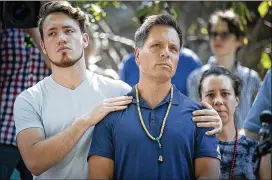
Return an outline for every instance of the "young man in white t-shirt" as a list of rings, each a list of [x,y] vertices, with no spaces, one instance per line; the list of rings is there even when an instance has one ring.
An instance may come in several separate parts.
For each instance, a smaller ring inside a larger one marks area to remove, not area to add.
[[[85,31],[85,25],[87,22],[87,16],[81,9],[72,7],[67,1],[54,1],[46,4],[41,8],[40,13],[39,29],[41,36],[41,46],[43,51],[49,58],[52,70],[52,75],[46,78],[27,90],[21,93],[16,99],[14,107],[14,117],[16,129],[17,141],[20,152],[28,168],[35,175],[34,179],[87,179],[88,175],[88,171],[87,156],[92,137],[93,126],[103,119],[110,112],[125,109],[127,104],[131,103],[132,97],[124,96],[130,91],[131,87],[121,81],[112,80],[92,73],[86,69],[84,54],[84,49],[88,46],[89,38]],[[212,123],[201,123],[203,127],[215,127],[209,134],[213,134],[221,130],[222,124],[221,120],[216,111],[210,108],[197,112],[193,115],[201,115],[195,120],[206,121],[212,121]]]
[[[84,50],[88,44],[89,38],[84,29],[87,19],[85,14],[79,9],[73,8],[68,2],[51,2],[44,6],[41,12],[41,19],[39,26],[42,40],[41,45],[44,52],[50,60],[52,71],[52,75],[46,78],[27,90],[20,94],[16,99],[14,107],[14,118],[16,126],[16,130],[18,146],[27,166],[35,176],[34,179],[50,179],[54,178],[61,179],[71,178],[78,179],[87,179],[87,154],[91,141],[93,126],[105,116],[108,112],[126,108],[126,104],[131,102],[131,98],[126,96],[117,98],[109,99],[100,104],[104,99],[124,95],[130,91],[131,87],[121,81],[115,81],[95,74],[85,69]],[[54,12],[54,9],[58,11],[62,6],[65,12]],[[97,106],[97,110],[92,110]]]

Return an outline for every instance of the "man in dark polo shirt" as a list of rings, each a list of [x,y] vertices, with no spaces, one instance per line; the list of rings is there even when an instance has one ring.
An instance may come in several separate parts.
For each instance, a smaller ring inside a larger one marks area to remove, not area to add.
[[[214,179],[219,179],[220,164],[219,155],[217,151],[217,140],[215,136],[205,136],[206,128],[199,128],[192,120],[192,112],[196,110],[202,109],[202,106],[196,103],[178,91],[176,87],[171,84],[171,79],[175,73],[179,57],[179,50],[182,45],[182,33],[175,20],[170,15],[155,15],[147,18],[143,25],[139,28],[135,34],[135,39],[136,45],[135,52],[136,62],[139,67],[140,73],[140,78],[139,82],[132,90],[129,95],[133,96],[133,100],[126,110],[114,112],[105,117],[95,128],[91,146],[89,153],[89,178],[94,179],[189,179],[201,178]]]

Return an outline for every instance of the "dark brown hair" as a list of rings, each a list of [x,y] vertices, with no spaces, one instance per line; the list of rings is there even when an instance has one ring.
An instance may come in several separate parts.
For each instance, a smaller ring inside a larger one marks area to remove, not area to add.
[[[78,22],[80,29],[82,33],[86,32],[86,25],[89,23],[87,14],[84,12],[79,8],[74,8],[69,2],[65,1],[52,1],[43,5],[40,10],[39,14],[39,18],[38,25],[40,33],[42,39],[43,41],[43,30],[42,28],[44,21],[48,15],[52,14],[50,13],[61,12],[66,14],[70,17]]]
[[[201,100],[201,96],[202,84],[205,78],[210,77],[208,76],[214,75],[218,76],[222,75],[226,76],[231,80],[234,91],[236,97],[240,97],[242,86],[242,80],[237,76],[232,73],[228,70],[222,67],[214,66],[213,66],[207,70],[202,74],[199,85],[198,90],[199,96]]]
[[[181,48],[183,43],[182,36],[182,32],[177,22],[171,15],[165,14],[162,14],[158,15],[152,15],[147,17],[144,22],[139,29],[138,28],[135,34],[135,41],[136,47],[143,47],[143,46],[145,42],[148,37],[150,29],[154,26],[157,25],[165,25],[171,27],[176,30],[177,33],[179,37],[180,43],[180,48]]]

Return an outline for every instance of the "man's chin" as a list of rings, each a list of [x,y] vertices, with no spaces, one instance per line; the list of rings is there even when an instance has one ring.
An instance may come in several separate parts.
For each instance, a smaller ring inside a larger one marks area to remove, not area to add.
[[[155,79],[157,79],[157,81],[161,83],[165,83],[169,81],[171,81],[172,76],[171,78],[171,76],[161,75],[160,76],[156,76]]]
[[[62,68],[67,68],[72,66],[77,63],[77,61],[65,60],[62,59],[61,62],[57,62],[51,61],[55,66]]]

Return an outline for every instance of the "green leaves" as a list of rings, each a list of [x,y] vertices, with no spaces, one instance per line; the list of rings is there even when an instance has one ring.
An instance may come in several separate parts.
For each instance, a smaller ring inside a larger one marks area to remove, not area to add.
[[[248,21],[252,21],[252,18],[250,14],[250,11],[244,2],[234,2],[232,7],[231,10],[233,10],[239,17],[239,26],[242,31],[246,31],[245,26],[247,25]]]
[[[261,17],[263,17],[268,13],[269,7],[269,3],[266,1],[264,1],[261,3],[260,4],[258,7],[258,11]]]
[[[260,61],[262,65],[265,69],[270,69],[271,67],[271,60],[269,56],[266,52],[262,52],[261,59]]]

